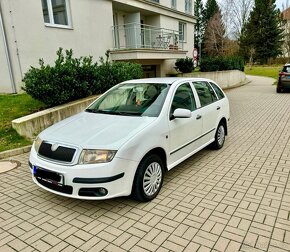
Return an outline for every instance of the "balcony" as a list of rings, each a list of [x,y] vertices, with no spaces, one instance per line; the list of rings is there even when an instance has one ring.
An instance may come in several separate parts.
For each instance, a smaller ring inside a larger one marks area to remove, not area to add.
[[[114,47],[111,52],[112,60],[149,59],[172,59],[183,56],[187,53],[183,49],[183,43],[179,39],[179,33],[178,31],[146,25],[138,23],[127,23],[129,24],[114,26],[112,28]]]

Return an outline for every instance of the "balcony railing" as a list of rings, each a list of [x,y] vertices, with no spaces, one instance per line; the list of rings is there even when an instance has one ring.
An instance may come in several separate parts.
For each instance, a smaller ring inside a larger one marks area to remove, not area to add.
[[[179,39],[179,32],[174,30],[167,29],[136,23],[130,23],[123,25],[113,26],[112,31],[113,29],[114,48],[115,50],[128,49],[141,49],[164,50],[183,50],[183,43]]]

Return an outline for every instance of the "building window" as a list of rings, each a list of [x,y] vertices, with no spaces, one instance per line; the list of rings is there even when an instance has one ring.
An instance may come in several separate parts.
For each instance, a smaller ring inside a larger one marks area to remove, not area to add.
[[[69,5],[68,0],[42,0],[42,5],[44,21],[47,24],[58,26],[66,26],[70,27],[71,25],[70,17],[68,9],[69,9]]]
[[[160,3],[159,0],[150,0],[153,2]]]
[[[174,9],[176,9],[176,0],[171,0],[171,7]]]
[[[192,0],[185,0],[185,13],[192,14]]]
[[[186,23],[180,22],[179,23],[179,41],[181,42],[185,42],[186,40],[185,41],[186,29]]]

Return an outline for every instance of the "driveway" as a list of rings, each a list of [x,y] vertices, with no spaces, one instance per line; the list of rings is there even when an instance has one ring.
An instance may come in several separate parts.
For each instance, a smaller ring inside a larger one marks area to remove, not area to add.
[[[166,175],[164,186],[156,199],[148,203],[139,203],[127,198],[121,198],[103,201],[85,201],[66,198],[46,192],[32,183],[28,164],[28,154],[12,157],[23,164],[19,168],[0,174],[0,251],[145,251],[276,251],[290,251],[290,185],[289,181],[290,165],[290,94],[276,94],[273,79],[258,77],[249,77],[253,82],[245,86],[227,91],[231,106],[231,117],[228,136],[224,148],[218,151],[205,149],[187,160]]]

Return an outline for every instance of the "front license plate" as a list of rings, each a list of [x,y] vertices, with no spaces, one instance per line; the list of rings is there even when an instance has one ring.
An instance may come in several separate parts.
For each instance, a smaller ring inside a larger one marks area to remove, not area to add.
[[[64,182],[64,176],[61,174],[51,171],[44,169],[39,167],[33,166],[33,175],[37,178],[50,183],[55,184],[53,185],[63,186]]]

